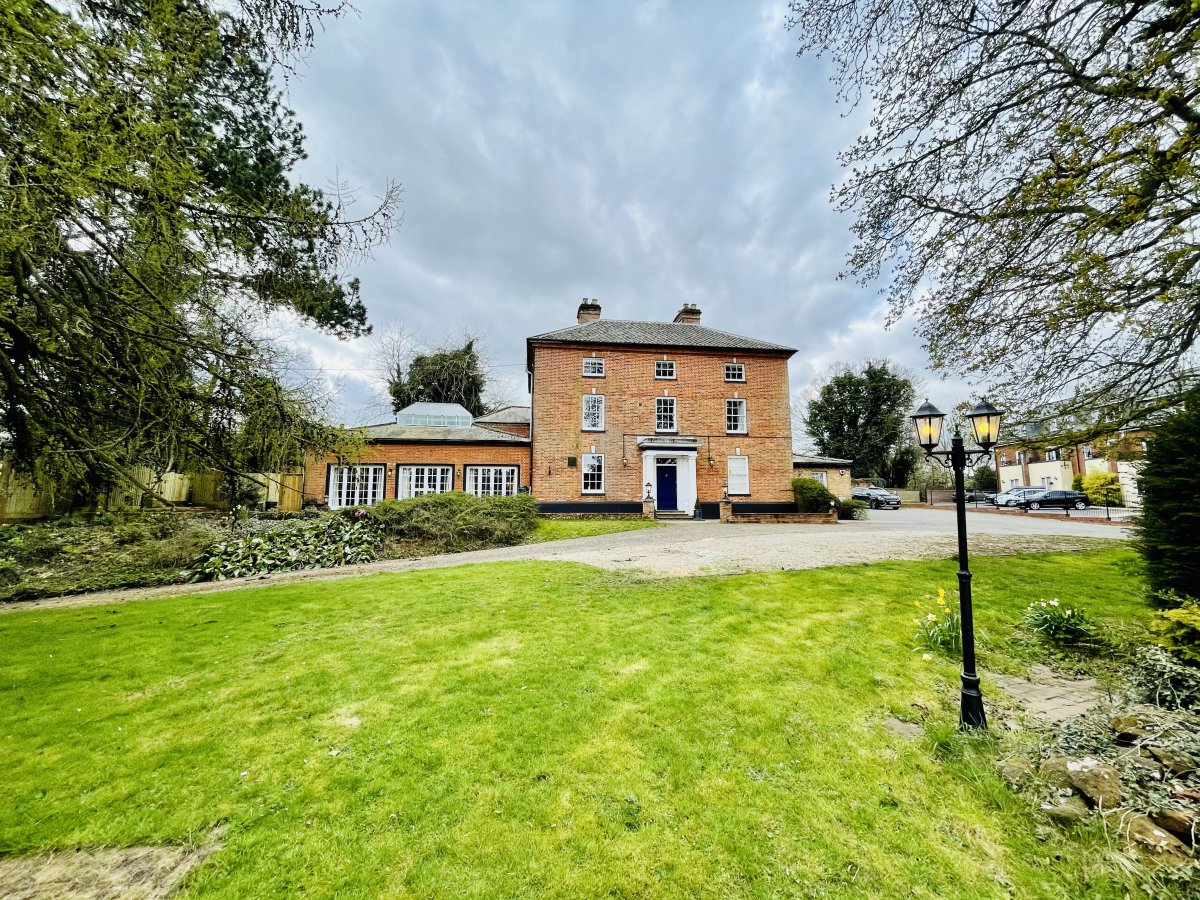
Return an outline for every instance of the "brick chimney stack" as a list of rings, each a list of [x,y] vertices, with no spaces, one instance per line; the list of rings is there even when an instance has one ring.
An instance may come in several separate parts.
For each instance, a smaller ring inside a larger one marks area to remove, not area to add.
[[[685,324],[696,325],[700,324],[701,310],[694,304],[684,303],[672,322]]]
[[[584,297],[577,310],[577,321],[580,325],[597,320],[601,319],[601,307],[595,299],[588,300]]]

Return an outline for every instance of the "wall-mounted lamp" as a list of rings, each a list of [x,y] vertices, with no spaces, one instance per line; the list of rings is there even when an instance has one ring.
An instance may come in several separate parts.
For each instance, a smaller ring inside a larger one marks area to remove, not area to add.
[[[710,454],[707,458],[707,464],[712,468],[715,464],[715,460]]]

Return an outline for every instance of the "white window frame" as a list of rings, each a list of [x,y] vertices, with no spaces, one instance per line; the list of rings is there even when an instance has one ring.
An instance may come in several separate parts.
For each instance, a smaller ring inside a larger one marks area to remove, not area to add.
[[[750,495],[750,489],[748,456],[727,456],[727,491],[730,496],[739,495]],[[738,468],[742,471],[734,471]]]
[[[808,476],[812,479],[817,481],[821,484],[827,486],[827,473],[823,471],[811,471]]]
[[[464,467],[463,488],[465,492],[479,497],[488,496],[511,496],[519,493],[519,467],[514,465],[469,465]]]
[[[581,409],[581,427],[583,431],[605,431],[605,395],[593,394],[584,394],[582,398]],[[588,412],[589,400],[594,405],[598,406],[599,412],[599,421],[598,425],[589,426],[588,421]]]
[[[334,465],[330,467],[327,501],[330,508],[335,509],[369,505],[385,498],[387,464],[361,464],[359,465]]]
[[[582,376],[592,378],[601,378],[605,377],[605,359],[596,357],[585,357],[582,361]],[[595,371],[589,371],[590,366]]]
[[[724,363],[725,382],[746,383],[745,365],[742,363]],[[739,372],[741,377],[731,377],[731,373],[736,376]]]
[[[453,465],[417,464],[412,465],[403,464],[396,466],[396,499],[410,499],[416,497],[453,491],[454,471]]]
[[[677,368],[676,361],[672,360],[655,360],[655,380],[677,380]],[[669,371],[669,374],[662,373]]]
[[[581,456],[581,494],[605,494],[605,479],[604,454],[586,453]],[[588,475],[599,475],[598,482],[593,481],[593,486],[588,488]],[[598,474],[595,468],[598,464]]]
[[[655,397],[655,433],[674,433],[678,432],[677,409],[677,397]],[[664,411],[669,407],[669,417],[670,427],[661,427],[664,420]]]
[[[748,418],[747,403],[745,399],[739,398],[731,398],[726,400],[726,408],[725,412],[726,422],[726,434],[744,434],[748,433]],[[738,411],[737,416],[739,427],[735,428],[730,428],[731,418],[731,409],[736,407]]]

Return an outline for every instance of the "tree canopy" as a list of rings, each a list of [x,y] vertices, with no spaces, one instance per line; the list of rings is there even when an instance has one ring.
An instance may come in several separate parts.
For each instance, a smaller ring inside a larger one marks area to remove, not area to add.
[[[468,339],[462,347],[442,349],[414,356],[406,365],[398,364],[389,385],[394,412],[398,412],[414,402],[456,403],[462,405],[474,416],[481,416],[486,410],[483,394],[486,386],[486,377],[473,339]]]
[[[386,237],[396,222],[397,188],[389,184],[375,209],[357,220],[348,213],[348,198],[292,181],[289,173],[304,154],[302,129],[276,86],[272,68],[311,39],[316,22],[344,7],[284,0],[207,0],[49,3],[42,0],[12,0],[0,20],[0,244],[0,423],[6,451],[17,467],[55,481],[109,482],[126,478],[132,465],[272,467],[296,461],[303,446],[336,447],[346,435],[322,425],[314,395],[285,376],[279,355],[255,333],[266,315],[282,314],[345,338],[369,331],[357,280],[344,275],[344,266]]]
[[[904,485],[917,461],[917,451],[909,437],[910,425],[908,417],[914,405],[916,388],[911,377],[901,371],[889,360],[868,360],[856,368],[846,364],[835,366],[816,388],[804,414],[804,424],[808,435],[822,455],[854,460],[854,474],[859,477],[880,479],[893,486]]]
[[[1200,67],[1195,66],[1200,16],[1191,0],[1040,0],[1031,4],[937,0],[793,0],[790,23],[804,52],[830,56],[841,101],[868,107],[871,116],[861,137],[840,155],[849,175],[832,191],[836,206],[857,215],[850,269],[866,284],[882,279],[893,321],[912,310],[934,366],[983,382],[1009,407],[1010,421],[1083,412],[1082,424],[1094,432],[1144,420],[1173,403],[1191,381],[1200,315],[1197,163],[1200,158]]]

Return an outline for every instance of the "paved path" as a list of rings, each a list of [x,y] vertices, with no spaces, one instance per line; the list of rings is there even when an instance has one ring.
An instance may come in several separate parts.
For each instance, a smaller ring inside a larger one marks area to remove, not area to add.
[[[802,569],[894,559],[948,558],[956,552],[954,513],[921,507],[892,511],[874,511],[868,520],[825,525],[723,524],[716,522],[687,522],[608,535],[404,560],[392,560],[331,570],[310,570],[222,582],[120,590],[0,606],[0,611],[78,606],[316,580],[328,580],[477,563],[530,560],[577,562],[613,570],[632,570],[658,576],[685,576]],[[968,512],[971,552],[986,555],[1084,549],[1128,537],[1128,528],[1098,524]]]
[[[1101,694],[1095,678],[1068,678],[1057,675],[1053,670],[1043,664],[1034,664],[1026,678],[995,673],[988,676],[1003,690],[1020,703],[1031,714],[1055,725],[1084,714],[1094,708],[1101,701]]]

